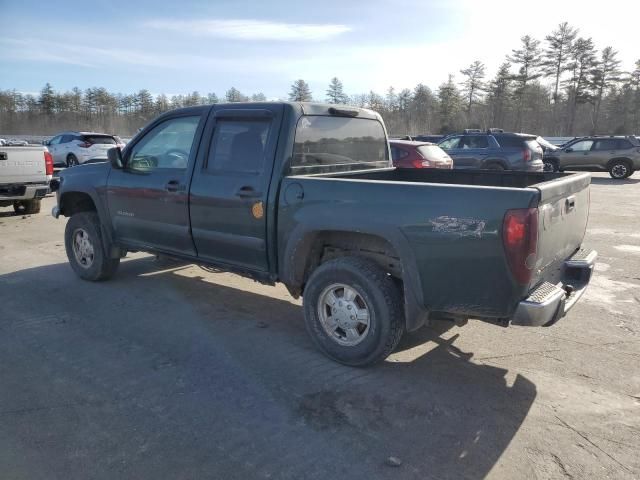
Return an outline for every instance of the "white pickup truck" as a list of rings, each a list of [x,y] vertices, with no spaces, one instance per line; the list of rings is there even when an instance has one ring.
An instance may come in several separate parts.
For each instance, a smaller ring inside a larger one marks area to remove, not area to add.
[[[39,212],[41,199],[48,193],[49,186],[53,173],[53,159],[46,147],[33,145],[13,147],[9,146],[0,146],[0,207],[13,205],[16,214],[34,214]]]

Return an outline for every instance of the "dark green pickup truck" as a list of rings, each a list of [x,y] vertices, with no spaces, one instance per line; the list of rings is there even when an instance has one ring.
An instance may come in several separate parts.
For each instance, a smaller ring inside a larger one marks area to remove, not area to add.
[[[70,264],[81,278],[95,281],[111,277],[126,251],[148,251],[214,266],[270,284],[282,281],[294,297],[303,296],[306,323],[311,337],[327,355],[348,365],[367,365],[388,357],[405,331],[412,331],[435,319],[464,323],[469,317],[501,325],[549,326],[563,316],[582,295],[592,273],[596,253],[581,248],[588,218],[590,175],[584,174],[479,171],[404,170],[391,168],[385,127],[376,112],[348,107],[299,103],[247,103],[191,107],[170,112],[149,123],[123,150],[111,149],[108,162],[69,168],[62,174],[53,215],[69,216],[64,239]]]

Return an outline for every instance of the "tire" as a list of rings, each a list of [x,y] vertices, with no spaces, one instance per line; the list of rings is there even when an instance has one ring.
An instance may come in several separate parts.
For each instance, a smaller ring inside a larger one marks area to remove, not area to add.
[[[554,159],[543,159],[543,171],[549,173],[554,173],[559,171],[558,161]]]
[[[67,168],[71,168],[71,167],[79,165],[79,163],[77,158],[74,154],[70,154],[67,156],[66,163]]]
[[[17,215],[27,215],[36,214],[40,212],[41,208],[41,199],[33,199],[31,200],[25,200],[15,201],[13,204],[14,210]]]
[[[608,170],[611,177],[618,180],[626,179],[633,174],[633,169],[630,162],[623,159],[611,161],[608,166]]]
[[[87,211],[74,214],[68,221],[65,230],[65,246],[68,259],[73,270],[80,278],[90,281],[99,281],[109,279],[116,271],[120,262],[120,258],[112,259],[108,255],[111,245],[104,245],[99,218],[95,211]],[[78,242],[79,246],[74,247],[74,237]],[[76,256],[76,247],[78,252]]]
[[[404,332],[405,325],[402,298],[398,287],[392,278],[376,264],[369,260],[357,257],[341,257],[322,264],[313,272],[306,284],[303,299],[306,328],[314,343],[330,358],[345,365],[361,367],[370,366],[387,358],[396,347]],[[354,328],[342,328],[338,323],[358,321],[351,313],[360,317],[364,309],[368,312],[366,329],[363,323],[359,323],[355,330],[361,329],[360,337],[355,344],[346,335],[348,329],[353,332]],[[334,293],[335,309],[323,300],[328,298],[326,291]],[[348,301],[347,288],[356,295],[352,301]],[[335,322],[333,326],[327,326],[331,321]],[[345,287],[340,295],[341,285]],[[336,314],[336,308],[340,309]]]

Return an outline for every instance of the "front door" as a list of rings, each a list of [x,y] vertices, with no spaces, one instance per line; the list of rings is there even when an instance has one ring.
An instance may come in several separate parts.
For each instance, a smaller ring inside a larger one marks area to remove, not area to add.
[[[453,168],[472,168],[469,164],[469,158],[465,157],[465,152],[463,148],[462,141],[462,136],[452,136],[442,141],[439,145],[453,160]]]
[[[108,205],[116,239],[128,245],[191,256],[196,255],[189,228],[188,195],[189,168],[194,161],[207,110],[203,108],[162,119],[130,147],[126,149],[124,169],[112,169],[108,181]]]
[[[575,167],[584,167],[590,165],[591,161],[591,153],[590,152],[593,144],[593,140],[582,140],[571,145],[564,149],[562,154],[560,157],[560,168]]]
[[[204,137],[212,140],[199,158],[192,178],[190,208],[192,232],[199,258],[216,263],[232,265],[255,271],[268,271],[267,232],[267,199],[283,109],[281,105],[270,105],[255,109],[240,105],[219,107],[205,130]]]

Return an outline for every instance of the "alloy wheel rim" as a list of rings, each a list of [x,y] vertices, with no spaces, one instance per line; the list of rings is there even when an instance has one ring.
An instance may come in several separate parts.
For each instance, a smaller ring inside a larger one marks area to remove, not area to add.
[[[357,289],[345,284],[337,283],[329,286],[323,290],[319,298],[318,307],[318,314],[322,327],[332,340],[342,346],[354,346],[360,343],[368,336],[370,329],[371,312],[362,294]]]
[[[90,268],[94,261],[94,248],[88,233],[83,228],[79,228],[74,231],[72,238],[72,247],[77,263],[82,267],[86,269]]]
[[[617,178],[621,178],[625,176],[627,172],[627,168],[624,164],[619,164],[612,167],[612,174]]]

